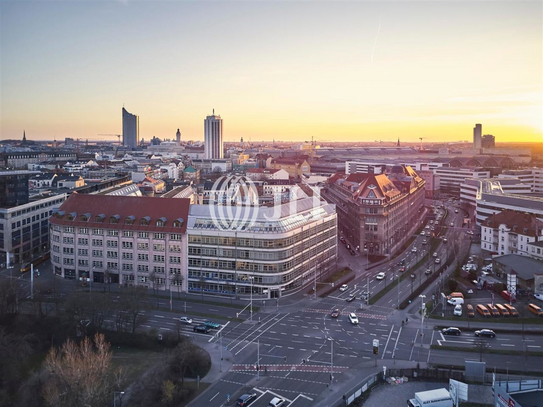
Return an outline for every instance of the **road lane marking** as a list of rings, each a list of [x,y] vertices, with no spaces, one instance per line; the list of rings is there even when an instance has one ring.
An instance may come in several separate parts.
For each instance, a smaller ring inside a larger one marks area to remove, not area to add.
[[[221,393],[219,392],[218,392],[208,401],[211,401]]]
[[[394,326],[392,326],[387,340],[383,351],[382,358],[380,359],[384,359],[384,358],[388,344],[394,328]]]
[[[161,315],[154,315],[154,317],[163,318],[165,317]]]

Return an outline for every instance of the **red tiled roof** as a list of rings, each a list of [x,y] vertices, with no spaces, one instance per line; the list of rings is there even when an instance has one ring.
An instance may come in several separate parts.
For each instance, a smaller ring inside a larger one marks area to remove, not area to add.
[[[95,228],[106,228],[111,229],[179,233],[185,233],[191,199],[176,198],[128,197],[118,196],[72,194],[61,206],[58,210],[66,212],[63,217],[59,218],[55,215],[51,216],[50,221],[53,224],[69,226]],[[158,218],[166,218],[165,227],[158,227],[154,224]],[[146,216],[150,217],[149,226],[140,226],[140,220]],[[134,216],[134,225],[125,225],[125,217]],[[182,227],[173,228],[173,221],[180,219],[184,220]],[[101,214],[105,215],[103,223],[95,223],[95,217]],[[110,218],[119,214],[119,220],[117,224],[110,224]],[[81,221],[81,215],[90,214],[88,222]],[[67,220],[67,214],[76,213],[74,220]]]

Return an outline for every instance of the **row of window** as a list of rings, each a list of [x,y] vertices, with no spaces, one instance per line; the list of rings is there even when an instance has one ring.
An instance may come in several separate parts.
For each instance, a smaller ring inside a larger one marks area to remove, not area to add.
[[[141,226],[151,226],[151,218],[148,216],[140,219],[138,224]],[[155,220],[154,225],[157,227],[164,227],[168,221],[163,217]],[[185,221],[181,218],[172,221],[172,227],[177,228],[181,228],[183,225]],[[124,219],[124,225],[134,225],[136,220],[135,216],[129,216]],[[114,215],[109,217],[109,224],[119,224],[120,219],[120,215]],[[105,219],[105,215],[101,214],[94,217],[94,223],[103,223]],[[90,214],[86,213],[79,216],[79,221],[84,222],[88,222],[90,218]],[[77,217],[77,213],[68,213],[66,216],[66,220],[71,221],[75,220]],[[60,211],[53,215],[61,220],[64,216],[64,211]]]

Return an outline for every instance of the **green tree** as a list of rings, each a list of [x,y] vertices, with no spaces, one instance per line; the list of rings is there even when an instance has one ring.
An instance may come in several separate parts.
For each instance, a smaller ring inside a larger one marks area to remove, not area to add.
[[[168,403],[172,402],[177,391],[177,387],[171,380],[167,380],[163,383],[162,390],[162,396],[161,401],[164,403]]]

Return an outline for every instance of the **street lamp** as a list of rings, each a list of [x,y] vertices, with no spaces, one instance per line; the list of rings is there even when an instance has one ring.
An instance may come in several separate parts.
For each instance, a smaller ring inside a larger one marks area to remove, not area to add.
[[[334,341],[332,337],[327,337],[327,341],[328,339],[331,343],[331,361],[330,380],[330,390],[332,390],[333,380],[333,345]]]
[[[121,403],[120,402],[120,406],[122,406],[122,395],[126,394],[125,393],[124,391],[119,391],[121,392],[114,392],[114,407],[116,407],[116,396],[119,395],[119,399]]]
[[[250,301],[250,320],[252,323],[253,307],[253,284],[254,276],[249,276],[249,280],[251,281]]]
[[[398,301],[397,305],[399,311],[400,309],[400,281],[399,274],[396,274],[396,275],[398,282]]]
[[[418,296],[421,298],[421,317],[422,315],[421,322],[421,348],[423,345],[423,331],[424,313],[424,300],[426,297],[426,296],[421,294],[421,295]]]

